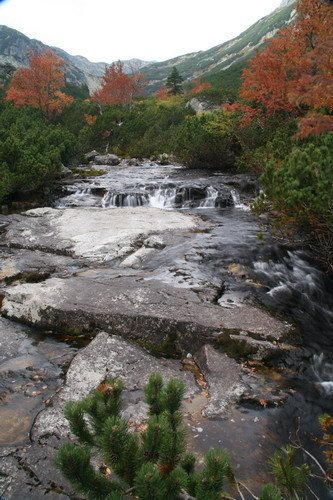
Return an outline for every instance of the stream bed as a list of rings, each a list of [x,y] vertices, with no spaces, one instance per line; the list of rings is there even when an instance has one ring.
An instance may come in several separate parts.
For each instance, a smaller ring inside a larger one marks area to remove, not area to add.
[[[240,311],[249,306],[269,311],[278,321],[291,323],[292,327],[285,341],[288,348],[264,361],[221,345],[220,349],[239,361],[248,373],[260,378],[260,384],[252,383],[256,397],[244,396],[222,417],[207,419],[201,415],[206,402],[202,393],[186,404],[192,406],[186,421],[191,449],[201,454],[214,445],[229,449],[236,476],[257,493],[259,483],[269,480],[267,461],[275,450],[297,434],[306,448],[322,461],[321,451],[315,439],[319,437],[318,416],[325,412],[332,413],[333,375],[333,282],[303,250],[288,247],[273,240],[260,222],[249,210],[249,205],[258,190],[256,180],[252,176],[213,174],[188,170],[176,165],[161,166],[149,161],[137,166],[125,165],[105,168],[105,175],[89,179],[72,179],[62,182],[62,193],[54,203],[56,210],[102,208],[108,211],[116,209],[159,209],[187,214],[201,220],[204,225],[195,230],[169,230],[166,245],[131,262],[129,272],[138,272],[140,281],[161,287],[165,286],[196,293],[202,302],[212,303],[226,310]],[[91,338],[86,335],[76,339],[64,332],[49,333],[1,319],[0,368],[0,419],[4,424],[0,433],[0,456],[9,456],[10,448],[30,445],[30,429],[35,417],[50,401],[61,385],[70,361]],[[79,277],[97,281],[122,267],[120,256],[109,263],[103,262],[91,269],[79,259],[69,263],[69,255],[51,255],[49,263],[41,256],[45,270],[41,274],[38,262],[32,266],[20,245],[0,244],[0,276],[3,291],[20,283],[37,283],[54,276],[60,279]],[[8,342],[8,330],[17,332],[16,343],[11,350],[4,345]],[[4,498],[20,498],[14,494],[6,496],[9,475],[6,471],[3,490]],[[318,482],[314,487],[321,498],[331,498]],[[22,424],[10,424],[20,414]],[[12,271],[14,261],[20,269]],[[147,227],[151,223],[148,212]],[[52,258],[60,260],[52,264]]]

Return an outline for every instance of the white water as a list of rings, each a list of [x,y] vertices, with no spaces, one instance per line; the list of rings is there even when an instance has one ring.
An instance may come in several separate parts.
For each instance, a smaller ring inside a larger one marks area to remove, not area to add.
[[[213,187],[214,186],[210,186],[206,188],[206,198],[200,203],[199,208],[213,208],[215,207],[215,203],[218,196],[218,190]]]
[[[102,208],[132,207],[145,206],[148,204],[148,197],[144,194],[129,194],[113,193],[107,192],[103,197],[101,204],[102,204]]]
[[[294,318],[298,320],[307,336],[307,342],[313,344],[315,350],[319,353],[323,350],[325,340],[331,353],[333,329],[333,313],[331,296],[325,285],[325,277],[322,271],[306,260],[301,252],[289,251],[285,257],[277,262],[271,260],[267,261],[259,261],[254,263],[254,269],[263,280],[268,289],[266,293],[273,305],[284,304],[286,310],[291,311]],[[307,366],[312,372],[314,385],[326,396],[333,396],[333,365],[331,355],[327,358],[322,354],[314,354],[311,363],[307,362]],[[320,338],[319,346],[316,344]]]
[[[321,389],[321,390],[325,395],[329,396],[333,395],[333,364],[326,361],[323,352],[319,355],[313,355],[313,361],[312,368],[316,381],[316,386]]]
[[[206,188],[206,193],[205,197],[202,201],[198,200],[195,201],[191,199],[191,195],[187,196],[175,187],[171,187],[165,188],[161,187],[157,189],[148,190],[143,194],[136,193],[132,194],[122,194],[110,192],[105,194],[102,200],[102,207],[105,208],[146,206],[163,209],[182,208],[190,208],[192,204],[198,205],[198,208],[214,208],[216,199],[219,193],[218,190],[211,186]]]
[[[176,198],[176,188],[159,188],[151,194],[149,194],[149,199],[148,203],[150,207],[165,209],[170,209],[174,207]]]
[[[314,292],[318,293],[321,288],[321,281],[322,279],[320,271],[317,271],[311,266],[296,252],[289,251],[284,259],[278,262],[268,261],[258,261],[253,263],[255,271],[267,277],[272,285],[268,293],[271,297],[277,296],[282,293],[289,293],[298,292],[300,293],[311,302],[312,300],[311,296]]]
[[[79,188],[73,193],[59,200],[59,203],[57,204],[57,208],[64,208],[70,206],[83,206],[88,203],[90,204],[93,197],[92,192],[93,185],[87,187],[83,188]]]
[[[234,189],[231,190],[231,194],[234,204],[235,208],[246,211],[250,211],[250,207],[242,203],[241,204],[239,192]]]
[[[102,199],[102,208],[130,207],[147,206],[155,208],[166,209],[181,208],[186,209],[195,207],[202,209],[215,208],[218,206],[217,201],[219,194],[219,190],[212,186],[205,187],[205,197],[202,199],[193,199],[193,195],[191,195],[191,187],[187,191],[183,191],[179,188],[173,187],[161,187],[152,190],[148,188],[144,189],[145,193],[133,193],[125,194],[113,192],[107,192]],[[235,207],[242,210],[249,211],[249,207],[241,203],[239,193],[235,190],[231,190],[231,194]]]

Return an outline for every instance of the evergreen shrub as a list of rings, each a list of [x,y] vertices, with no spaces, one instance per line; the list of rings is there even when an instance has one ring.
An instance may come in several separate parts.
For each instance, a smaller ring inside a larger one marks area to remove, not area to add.
[[[65,410],[65,416],[69,422],[71,430],[80,443],[67,443],[60,448],[55,458],[55,463],[65,477],[79,493],[83,493],[90,500],[121,500],[128,499],[153,500],[171,500],[179,498],[190,498],[200,500],[218,500],[222,498],[233,498],[228,491],[236,490],[240,493],[241,484],[236,481],[227,452],[221,449],[210,449],[204,458],[203,466],[199,470],[194,454],[186,452],[186,435],[182,420],[181,407],[185,389],[183,382],[171,378],[165,385],[160,374],[152,374],[145,388],[145,398],[149,408],[147,424],[142,426],[140,432],[135,432],[121,416],[121,396],[123,385],[118,379],[111,379],[101,383],[96,390],[82,401],[67,403]],[[261,500],[277,500],[301,498],[309,473],[308,465],[295,466],[295,449],[289,445],[274,454],[270,461],[270,467],[276,482],[264,486],[259,497],[252,496]],[[95,466],[98,462],[102,463],[99,467]]]

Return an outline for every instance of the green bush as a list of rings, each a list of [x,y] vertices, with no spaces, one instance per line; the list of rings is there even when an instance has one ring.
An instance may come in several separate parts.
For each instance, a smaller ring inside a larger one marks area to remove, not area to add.
[[[170,500],[178,498],[183,489],[201,500],[218,500],[223,493],[226,481],[233,483],[234,479],[226,451],[210,449],[206,456],[203,471],[195,472],[195,456],[186,452],[185,434],[180,409],[185,388],[183,382],[173,379],[164,385],[160,374],[152,374],[145,389],[146,402],[149,406],[149,417],[147,426],[140,434],[131,432],[126,421],[120,417],[122,383],[118,380],[110,380],[102,383],[96,391],[84,400],[67,404],[65,414],[70,424],[71,430],[78,438],[82,445],[70,443],[61,447],[56,456],[55,463],[78,492],[85,493],[89,499],[122,499],[129,498]],[[112,476],[106,476],[96,471],[91,462],[91,448],[99,448],[105,463],[113,472]]]
[[[182,101],[168,105],[156,102],[155,99],[149,98],[144,100],[137,102],[130,108],[122,106],[103,107],[102,113],[97,114],[96,122],[90,126],[85,126],[80,133],[80,142],[87,149],[105,150],[106,144],[114,152],[128,156],[148,157],[162,153],[172,153],[174,130],[184,122],[186,116],[194,114],[193,110],[186,108]]]
[[[277,208],[288,212],[301,222],[308,221],[313,217],[332,216],[333,157],[333,133],[327,133],[316,139],[302,143],[296,143],[287,155],[273,158],[268,162],[261,179],[267,196]]]
[[[62,446],[57,453],[55,460],[56,465],[77,491],[86,495],[88,499],[123,500],[127,499],[152,500],[175,500],[185,493],[198,500],[218,500],[222,498],[233,498],[226,492],[226,487],[237,488],[239,493],[242,485],[236,481],[226,450],[211,449],[207,452],[202,469],[197,471],[196,458],[192,453],[186,453],[185,431],[182,422],[181,405],[185,388],[183,382],[171,378],[166,385],[159,374],[152,374],[144,390],[149,409],[147,425],[138,433],[130,429],[128,423],[120,417],[122,384],[120,380],[106,380],[91,394],[82,401],[68,403],[65,408],[65,415],[70,424],[70,428],[81,444],[69,443]],[[269,464],[276,483],[264,486],[257,500],[278,500],[299,498],[305,488],[310,471],[307,465],[295,466],[296,450],[292,446],[286,446],[274,454]],[[103,465],[98,469],[92,465],[92,452],[94,457],[94,461],[103,460]]]
[[[236,132],[236,127],[237,121],[233,114],[220,111],[216,111],[210,113],[189,117],[185,121],[175,132],[174,152],[184,163],[190,167],[216,168],[226,170],[234,168],[236,155],[240,152],[241,148]]]
[[[51,125],[44,122],[39,112],[33,109],[25,108],[14,108],[9,104],[3,106],[0,112],[0,199],[9,194],[16,191],[27,191],[36,189],[47,183],[59,174],[61,163],[68,163],[75,151],[75,139],[72,134],[58,125]]]
[[[56,118],[56,122],[66,129],[70,132],[78,136],[83,128],[87,125],[85,119],[85,115],[98,115],[100,111],[97,104],[86,100],[74,100],[72,103],[65,107],[61,114]]]
[[[290,152],[293,146],[293,142],[292,138],[296,131],[296,125],[295,120],[282,120],[279,116],[266,121],[264,128],[257,120],[245,127],[239,127],[238,132],[238,136],[242,146],[242,153],[236,158],[236,165],[239,170],[246,171],[250,171],[256,173],[263,173],[266,163],[272,160],[276,162],[281,162]]]

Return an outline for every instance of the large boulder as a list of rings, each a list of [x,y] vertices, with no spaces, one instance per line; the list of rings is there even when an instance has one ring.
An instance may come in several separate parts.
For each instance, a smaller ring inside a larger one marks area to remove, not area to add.
[[[101,154],[96,151],[97,150],[93,150],[89,152],[84,155],[86,161],[91,161],[95,159],[95,158]]]
[[[218,109],[218,107],[211,104],[205,101],[201,101],[197,98],[192,98],[191,100],[187,102],[186,106],[194,110],[197,114],[201,114],[206,112],[210,112],[216,109]]]
[[[160,373],[165,381],[174,378],[183,380],[186,386],[185,398],[191,398],[200,391],[191,373],[182,370],[180,361],[170,359],[156,358],[140,347],[127,342],[115,336],[110,336],[103,331],[84,349],[75,356],[67,372],[64,386],[53,399],[52,405],[39,414],[33,429],[33,440],[39,439],[45,435],[54,434],[60,437],[69,436],[69,427],[63,413],[65,404],[69,401],[76,401],[84,398],[103,381],[107,378],[119,378],[124,382],[123,405],[123,413],[127,419],[136,423],[141,423],[147,416],[147,407],[144,401],[143,389],[152,373]]]
[[[115,166],[119,164],[120,162],[120,158],[116,155],[109,153],[108,154],[102,155],[97,155],[93,158],[93,162],[98,165],[104,165]]]

